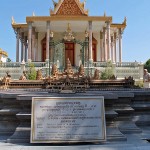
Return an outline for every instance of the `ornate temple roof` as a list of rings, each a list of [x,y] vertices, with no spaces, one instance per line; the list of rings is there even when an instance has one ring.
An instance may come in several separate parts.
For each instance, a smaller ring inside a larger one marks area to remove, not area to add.
[[[63,15],[68,16],[66,15],[73,16],[88,16],[88,12],[89,11],[85,10],[84,6],[85,8],[85,0],[82,4],[80,1],[81,0],[59,0],[59,2],[57,3],[53,0],[54,8],[54,10],[51,10],[50,14],[52,15],[50,16],[59,15]]]

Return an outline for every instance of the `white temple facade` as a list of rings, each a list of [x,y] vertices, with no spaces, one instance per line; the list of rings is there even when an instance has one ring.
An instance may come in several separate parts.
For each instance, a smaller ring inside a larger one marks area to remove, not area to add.
[[[85,4],[79,0],[59,0],[59,2],[54,2],[54,10],[51,10],[49,16],[37,16],[33,15],[29,17],[26,17],[26,23],[16,23],[13,17],[12,20],[12,26],[16,34],[16,62],[20,62],[24,60],[27,62],[41,62],[48,61],[56,63],[59,59],[60,64],[63,65],[67,58],[69,58],[73,66],[79,66],[79,62],[85,63],[89,61],[90,62],[107,62],[109,59],[113,62],[122,62],[122,34],[126,26],[126,17],[122,23],[112,23],[112,16],[106,16],[106,13],[102,16],[89,16],[87,10],[85,10]]]

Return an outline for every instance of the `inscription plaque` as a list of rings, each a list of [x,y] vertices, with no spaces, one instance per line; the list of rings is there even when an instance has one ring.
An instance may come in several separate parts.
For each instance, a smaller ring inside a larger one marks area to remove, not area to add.
[[[81,142],[96,142],[105,141],[106,139],[105,113],[104,108],[104,98],[102,97],[33,97],[32,100],[32,107],[31,130],[31,137],[30,142],[33,143],[60,143]]]

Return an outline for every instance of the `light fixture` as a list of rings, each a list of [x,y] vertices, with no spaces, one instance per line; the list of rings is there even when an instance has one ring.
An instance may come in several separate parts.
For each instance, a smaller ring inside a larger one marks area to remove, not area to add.
[[[68,23],[68,26],[67,31],[66,31],[63,39],[66,41],[71,41],[75,39],[75,37],[73,35],[70,25],[70,23]]]

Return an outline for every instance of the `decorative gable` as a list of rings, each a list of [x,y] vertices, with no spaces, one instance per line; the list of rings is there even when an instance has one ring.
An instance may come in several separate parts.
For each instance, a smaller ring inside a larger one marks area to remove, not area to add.
[[[79,0],[61,0],[57,3],[55,3],[54,7],[54,11],[51,10],[51,15],[65,15],[72,16],[76,16],[81,15],[79,16],[83,15],[86,16],[88,15],[88,11],[85,11],[84,8],[84,3],[80,3]]]

